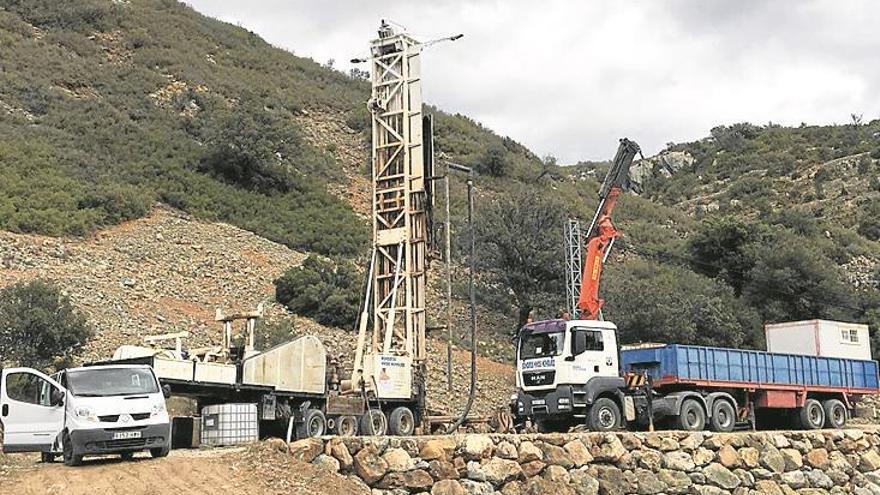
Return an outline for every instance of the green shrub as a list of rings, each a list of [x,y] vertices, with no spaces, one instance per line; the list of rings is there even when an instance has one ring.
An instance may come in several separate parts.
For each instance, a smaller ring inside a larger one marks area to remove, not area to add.
[[[63,295],[59,288],[49,283],[38,280],[14,284],[0,290],[0,364],[11,363],[15,365],[44,368],[54,363],[66,361],[81,348],[94,333],[84,317],[75,310],[67,296]]]
[[[276,300],[297,314],[309,317],[324,325],[352,328],[356,325],[356,320],[359,314],[359,303],[361,296],[361,280],[350,263],[321,259],[315,256],[310,256],[300,266],[289,269],[284,275],[275,281]]]
[[[273,321],[268,321],[265,319],[259,319],[256,325],[254,334],[255,340],[255,348],[261,351],[265,351],[274,347],[285,343],[295,339],[294,326],[290,319],[284,319]]]
[[[759,343],[760,320],[757,314],[733,294],[731,289],[716,281],[689,271],[681,267],[662,265],[655,262],[635,259],[618,264],[609,264],[606,271],[604,296],[607,300],[604,311],[607,318],[618,326],[622,343],[645,342],[675,343],[755,348]]]

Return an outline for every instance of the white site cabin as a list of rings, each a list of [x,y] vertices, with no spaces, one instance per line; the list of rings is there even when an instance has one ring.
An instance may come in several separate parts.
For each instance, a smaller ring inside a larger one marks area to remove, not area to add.
[[[837,358],[865,360],[872,360],[868,325],[815,319],[802,321],[768,324],[764,326],[767,347],[767,351],[771,352]]]

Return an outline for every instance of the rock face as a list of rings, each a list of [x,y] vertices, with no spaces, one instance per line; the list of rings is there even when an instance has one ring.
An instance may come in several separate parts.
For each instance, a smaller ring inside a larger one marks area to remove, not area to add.
[[[862,430],[795,432],[750,432],[723,434],[689,434],[681,432],[636,433],[578,433],[535,435],[473,435],[438,437],[401,437],[312,439],[293,443],[287,448],[297,458],[359,478],[377,494],[430,493],[434,495],[495,494],[509,495],[690,494],[790,494],[813,495],[843,493],[880,494],[880,429]]]
[[[694,164],[695,158],[688,153],[676,151],[664,151],[655,156],[634,162],[631,167],[630,172],[630,179],[632,189],[637,195],[644,191],[644,187],[648,181],[654,178],[667,178],[681,170]]]

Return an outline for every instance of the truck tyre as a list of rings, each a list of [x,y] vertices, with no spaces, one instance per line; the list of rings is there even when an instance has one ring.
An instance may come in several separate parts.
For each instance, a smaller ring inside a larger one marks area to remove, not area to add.
[[[303,416],[303,421],[297,427],[297,438],[300,439],[318,437],[323,436],[326,431],[326,419],[322,411],[318,409],[307,409]]]
[[[801,428],[810,430],[811,429],[821,429],[825,422],[825,412],[821,404],[816,399],[807,399],[804,405],[800,410],[798,414],[798,421]]]
[[[358,435],[358,419],[354,416],[340,416],[337,420],[336,425],[337,423],[336,429],[338,436],[351,437]]]
[[[687,399],[682,403],[679,417],[678,415],[677,425],[680,429],[688,431],[700,431],[704,429],[706,425],[706,415],[705,411],[700,403],[693,399]]]
[[[62,440],[63,444],[62,451],[63,449],[63,461],[66,466],[78,466],[82,464],[83,456],[74,454],[74,448],[69,433],[65,432]]]
[[[729,432],[733,430],[736,423],[736,414],[733,406],[729,401],[722,399],[718,399],[713,403],[712,410],[712,415],[710,419],[710,425],[712,430],[718,432]]]
[[[383,436],[387,434],[388,421],[385,415],[381,410],[375,409],[369,409],[361,418],[360,431],[362,435],[369,436]]]
[[[403,406],[393,409],[388,419],[390,434],[398,436],[409,436],[413,435],[415,428],[415,420],[412,411],[406,407]]]
[[[150,453],[151,457],[156,458],[162,458],[168,456],[170,452],[171,448],[170,443],[164,447],[150,449]]]
[[[845,405],[839,400],[835,399],[831,399],[822,402],[822,406],[825,416],[825,421],[824,426],[827,428],[832,428],[839,429],[845,426],[847,419],[847,411]]]
[[[615,430],[619,428],[621,423],[621,412],[619,406],[611,398],[604,397],[595,400],[588,412],[587,419],[587,426],[592,431],[606,432]]]

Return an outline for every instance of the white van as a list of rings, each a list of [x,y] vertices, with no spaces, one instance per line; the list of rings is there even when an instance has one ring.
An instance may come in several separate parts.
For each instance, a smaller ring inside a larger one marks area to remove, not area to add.
[[[164,402],[169,390],[161,388],[152,368],[144,365],[104,365],[63,370],[50,377],[34,369],[24,368],[3,369],[0,373],[0,419],[5,429],[4,452],[41,452],[43,461],[50,462],[61,453],[66,465],[79,465],[85,455],[120,454],[124,459],[131,458],[135,452],[149,450],[153,457],[165,457],[170,449],[170,421]]]

